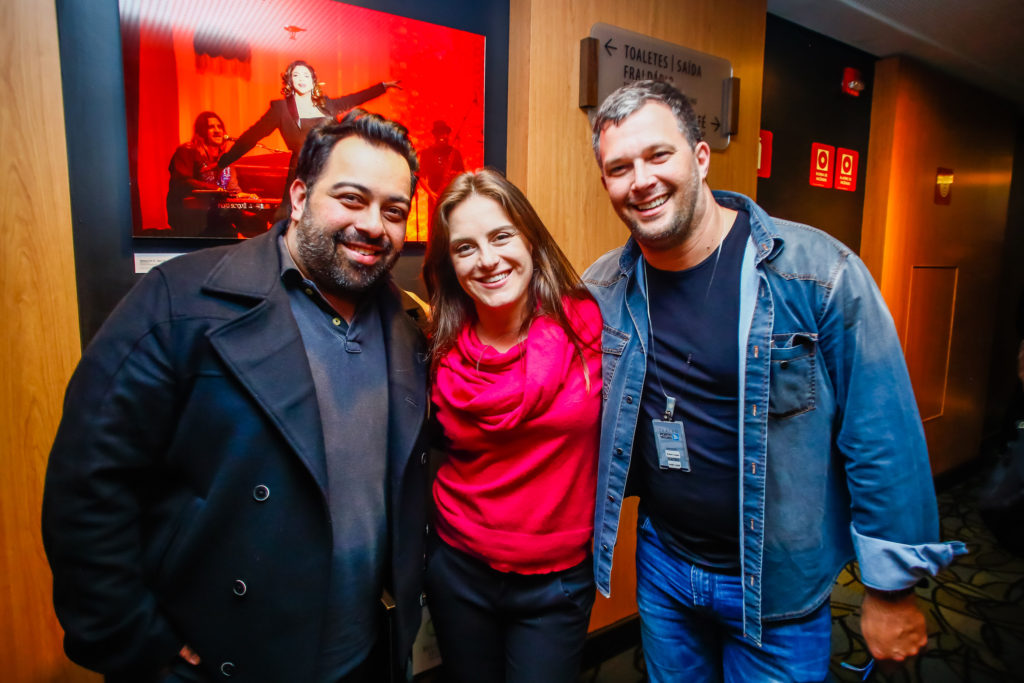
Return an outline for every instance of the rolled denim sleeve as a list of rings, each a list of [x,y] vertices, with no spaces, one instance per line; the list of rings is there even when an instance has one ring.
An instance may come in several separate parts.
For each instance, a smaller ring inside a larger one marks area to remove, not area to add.
[[[921,577],[934,575],[949,564],[958,556],[968,553],[966,546],[961,542],[957,541],[911,545],[893,542],[860,534],[851,523],[850,531],[861,572],[861,583],[871,588],[886,591],[902,590],[913,586]]]
[[[843,457],[852,514],[851,535],[864,584],[880,590],[898,590],[912,586],[922,576],[935,573],[967,550],[961,543],[939,543],[938,513],[924,432],[902,350],[891,315],[871,275],[859,258],[850,253],[839,269],[831,297],[822,320],[822,349],[836,393],[838,425],[834,444]]]

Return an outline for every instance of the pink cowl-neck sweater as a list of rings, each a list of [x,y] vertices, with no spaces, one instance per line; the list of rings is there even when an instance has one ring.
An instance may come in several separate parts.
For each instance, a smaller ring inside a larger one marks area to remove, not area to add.
[[[545,573],[570,568],[586,559],[592,540],[601,399],[601,316],[593,300],[567,298],[564,303],[572,326],[581,339],[590,383],[587,388],[581,356],[560,326],[546,316],[534,320],[525,341],[502,353],[481,343],[471,325],[461,331],[457,341],[439,365],[432,393],[439,421],[450,444],[433,486],[437,533],[451,546],[486,562],[495,570],[528,574]]]

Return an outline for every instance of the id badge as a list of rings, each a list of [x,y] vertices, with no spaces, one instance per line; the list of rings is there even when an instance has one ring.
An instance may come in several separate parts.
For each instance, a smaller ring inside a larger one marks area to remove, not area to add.
[[[690,464],[682,422],[659,420],[654,419],[652,422],[660,469],[675,470],[686,472],[690,471]]]

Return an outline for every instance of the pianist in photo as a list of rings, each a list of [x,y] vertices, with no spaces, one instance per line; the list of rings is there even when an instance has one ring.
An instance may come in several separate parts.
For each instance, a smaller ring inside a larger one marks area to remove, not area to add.
[[[230,219],[220,215],[217,209],[217,203],[228,197],[253,200],[257,196],[243,192],[231,167],[218,168],[217,163],[230,146],[223,121],[219,115],[211,111],[203,111],[194,120],[192,139],[175,150],[169,165],[170,175],[166,202],[167,206],[168,223],[176,236],[235,236],[236,232],[230,224]]]

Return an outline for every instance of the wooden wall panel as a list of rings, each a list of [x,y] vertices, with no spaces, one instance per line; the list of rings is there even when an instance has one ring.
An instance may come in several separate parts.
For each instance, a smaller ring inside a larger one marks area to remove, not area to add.
[[[4,235],[0,258],[0,317],[4,328],[0,340],[0,454],[0,536],[2,540],[0,614],[0,681],[76,681],[99,680],[66,660],[61,647],[61,631],[52,610],[50,575],[40,540],[40,503],[47,455],[61,412],[62,391],[79,356],[78,325],[55,6],[30,0],[8,0],[0,5],[0,70],[5,96],[0,103],[0,147],[4,153],[0,172],[0,234]]]
[[[879,61],[876,72],[861,254],[878,281],[895,320],[925,320],[927,316],[911,315],[909,298],[911,273],[915,266],[941,266],[958,269],[956,301],[950,342],[948,377],[942,416],[925,424],[934,473],[940,474],[977,456],[981,437],[995,318],[1008,312],[996,311],[1014,148],[1014,121],[1011,107],[1000,99],[900,57]],[[935,175],[938,167],[952,168],[955,176],[950,205],[934,203]],[[898,326],[905,346],[908,332]],[[915,391],[931,391],[930,387],[915,386]]]
[[[709,180],[712,188],[735,190],[753,197],[756,191],[756,171],[763,63],[765,8],[764,0],[638,0],[626,3],[619,0],[511,0],[509,80],[508,176],[524,190],[575,267],[582,270],[603,253],[625,242],[627,232],[610,207],[590,145],[590,129],[586,113],[578,107],[579,40],[588,36],[593,23],[603,22],[729,59],[741,82],[739,131],[725,152],[713,152]]]
[[[766,13],[764,0],[573,0],[511,0],[510,13],[508,175],[527,195],[575,267],[581,271],[605,252],[624,243],[629,233],[611,209],[591,148],[588,115],[578,108],[579,42],[598,21],[729,59],[741,82],[739,130],[726,151],[712,153],[709,183],[713,189],[730,189],[755,197]],[[634,559],[635,503],[624,508],[614,566],[612,599],[598,598],[591,623],[592,630],[636,613]]]

